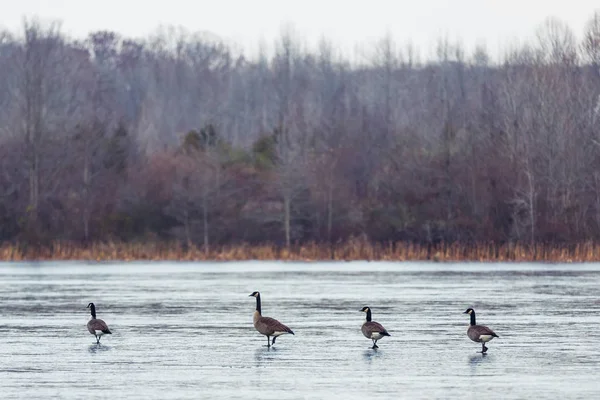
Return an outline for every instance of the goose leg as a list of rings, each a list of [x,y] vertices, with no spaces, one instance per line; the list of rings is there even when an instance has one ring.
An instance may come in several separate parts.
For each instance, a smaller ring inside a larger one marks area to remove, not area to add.
[[[373,340],[373,345],[372,349],[376,349],[378,348],[377,343],[376,345],[377,340]]]
[[[271,347],[270,338],[271,337],[267,336],[268,343],[268,347]]]
[[[272,340],[272,345],[274,345],[276,338],[275,336]]]
[[[486,344],[482,342],[482,354],[485,354],[486,353],[488,349],[485,345]]]

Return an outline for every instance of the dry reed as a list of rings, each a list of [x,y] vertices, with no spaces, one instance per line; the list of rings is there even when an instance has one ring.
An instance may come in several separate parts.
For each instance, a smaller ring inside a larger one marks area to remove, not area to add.
[[[260,245],[241,244],[237,245],[213,247],[207,252],[200,246],[169,242],[127,243],[110,242],[94,243],[86,246],[69,242],[55,242],[49,245],[41,246],[3,243],[0,247],[0,261],[50,260],[132,261],[137,260],[160,261],[164,260],[181,261],[231,261],[254,260],[313,261],[333,260],[340,261],[367,260],[374,261],[419,261],[460,262],[475,261],[498,262],[585,262],[600,261],[600,244],[590,242],[568,245],[537,244],[533,245],[515,243],[509,244],[480,243],[476,244],[446,243],[439,243],[431,245],[406,242],[386,243],[371,243],[358,239],[351,239],[346,242],[333,245],[314,243],[293,246],[289,249],[270,244]]]

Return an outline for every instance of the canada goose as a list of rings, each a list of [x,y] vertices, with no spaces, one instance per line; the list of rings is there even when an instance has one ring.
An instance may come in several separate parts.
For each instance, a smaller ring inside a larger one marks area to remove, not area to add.
[[[470,315],[470,325],[467,331],[468,337],[473,341],[482,343],[482,349],[481,353],[485,354],[488,349],[485,345],[485,343],[491,341],[495,337],[500,337],[486,326],[476,324],[476,316],[475,312],[473,308],[468,308],[464,313]]]
[[[89,303],[87,307],[91,309],[91,316],[92,318],[88,321],[87,326],[89,332],[95,336],[98,344],[100,343],[100,339],[103,334],[112,334],[107,325],[103,320],[96,318],[96,312],[94,303]]]
[[[268,341],[268,347],[275,343],[276,338],[281,335],[287,333],[294,335],[294,332],[289,328],[275,319],[268,317],[263,317],[261,314],[261,298],[259,292],[257,290],[248,296],[256,298],[256,309],[253,316],[253,323],[256,330],[267,337]],[[273,336],[272,342],[271,344],[270,337]]]
[[[372,316],[370,307],[363,307],[360,311],[366,313],[366,321],[362,324],[361,330],[364,336],[369,339],[373,340],[373,349],[378,348],[377,341],[386,336],[391,336],[383,326],[377,322],[372,321]]]

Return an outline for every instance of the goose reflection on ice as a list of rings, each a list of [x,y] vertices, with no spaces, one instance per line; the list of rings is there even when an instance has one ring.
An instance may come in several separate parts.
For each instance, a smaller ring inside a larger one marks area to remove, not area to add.
[[[477,373],[477,368],[482,365],[487,364],[493,360],[493,356],[491,356],[485,353],[476,353],[478,354],[473,354],[469,356],[469,363],[471,370],[472,375]]]
[[[376,359],[380,357],[382,353],[377,349],[368,349],[370,350],[365,350],[363,353],[363,357],[366,361],[370,363],[373,359]]]
[[[262,347],[257,348],[254,353],[254,357],[256,362],[266,361],[270,361],[274,359],[275,359],[276,353],[278,352],[277,348],[273,347],[262,346]]]
[[[96,344],[91,345],[88,347],[88,351],[91,353],[97,353],[107,351],[111,349],[111,347],[106,345],[98,344],[94,343]]]

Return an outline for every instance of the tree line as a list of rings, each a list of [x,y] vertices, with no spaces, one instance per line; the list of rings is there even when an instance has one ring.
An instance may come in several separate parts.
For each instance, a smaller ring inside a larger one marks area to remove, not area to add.
[[[65,36],[57,24],[26,20],[20,33],[0,32],[0,241],[43,242],[62,239],[80,242],[177,240],[202,246],[242,243],[334,243],[360,236],[370,241],[457,242],[575,242],[600,239],[600,11],[591,16],[580,41],[566,24],[552,17],[537,28],[535,41],[510,48],[493,61],[483,45],[468,53],[461,44],[440,38],[435,56],[422,62],[414,46],[399,46],[389,35],[374,43],[361,62],[352,62],[324,39],[315,49],[307,49],[291,30],[283,30],[271,54],[264,50],[253,58],[213,37],[172,29],[162,30],[145,39],[130,39],[109,31],[94,32],[82,41]]]

